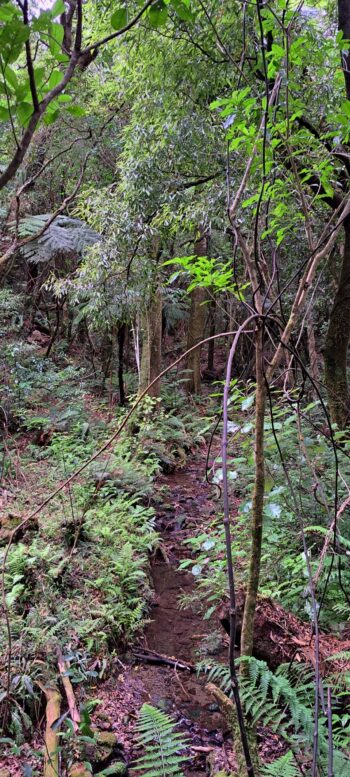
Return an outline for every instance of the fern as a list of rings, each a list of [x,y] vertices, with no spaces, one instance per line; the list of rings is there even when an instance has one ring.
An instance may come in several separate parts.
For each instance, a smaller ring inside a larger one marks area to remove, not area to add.
[[[249,675],[241,677],[240,684],[240,691],[245,713],[249,715],[254,725],[258,722],[283,736],[288,742],[290,738],[286,729],[292,724],[295,733],[308,742],[312,742],[313,730],[313,714],[312,707],[307,703],[310,698],[310,688],[314,689],[309,673],[306,669],[305,682],[301,682],[297,672],[287,676],[288,665],[281,665],[274,675],[265,662],[252,658],[240,658],[241,662],[248,662],[249,670]],[[229,667],[221,665],[212,665],[202,662],[197,668],[208,673],[209,680],[219,685],[225,693],[229,693],[230,687]]]
[[[261,768],[261,773],[262,777],[281,777],[282,774],[285,777],[300,777],[300,771],[294,759],[293,751],[289,750],[289,751],[271,763]]]
[[[186,745],[186,739],[179,733],[174,731],[175,723],[167,714],[150,705],[144,704],[140,711],[139,721],[137,725],[138,742],[145,750],[145,755],[139,758],[136,763],[137,769],[142,773],[143,777],[183,777],[180,767],[187,757],[180,753]]]
[[[55,220],[39,238],[22,247],[22,252],[27,259],[33,262],[48,262],[57,252],[73,252],[81,254],[87,246],[92,245],[100,239],[100,235],[89,227],[82,220],[60,215]],[[51,214],[40,214],[23,218],[19,221],[19,235],[23,238],[34,235],[44,227]]]

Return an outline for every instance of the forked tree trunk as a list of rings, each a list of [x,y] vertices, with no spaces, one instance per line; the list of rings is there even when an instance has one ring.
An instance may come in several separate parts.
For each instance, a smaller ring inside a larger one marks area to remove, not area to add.
[[[207,313],[207,307],[204,303],[207,298],[207,293],[205,289],[197,287],[191,292],[191,305],[188,329],[187,346],[188,350],[203,339]],[[186,381],[186,390],[190,393],[200,394],[201,388],[201,371],[200,367],[201,361],[201,349],[197,348],[189,355],[186,366],[188,373],[188,377]],[[208,236],[203,226],[200,230],[200,234],[194,245],[194,254],[199,257],[207,255],[208,247]]]
[[[160,373],[161,369],[162,341],[162,295],[160,289],[158,289],[151,303],[150,307],[144,314],[142,318],[142,350],[140,371],[139,392],[143,391],[152,380]],[[150,396],[158,397],[160,394],[160,381],[157,381],[148,392]]]
[[[338,287],[330,315],[328,330],[326,337],[324,354],[325,366],[325,380],[328,396],[330,414],[332,422],[337,424],[340,429],[344,429],[348,425],[350,416],[350,403],[347,373],[347,360],[350,336],[350,216],[344,221],[345,243]]]

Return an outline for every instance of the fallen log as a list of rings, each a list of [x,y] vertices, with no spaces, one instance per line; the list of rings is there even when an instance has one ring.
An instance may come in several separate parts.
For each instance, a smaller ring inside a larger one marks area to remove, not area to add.
[[[44,768],[43,777],[56,777],[59,773],[59,745],[58,732],[52,728],[55,721],[59,719],[60,713],[61,696],[57,688],[45,686],[38,682],[39,686],[43,692],[46,698],[46,725],[44,741],[45,746],[44,763]]]

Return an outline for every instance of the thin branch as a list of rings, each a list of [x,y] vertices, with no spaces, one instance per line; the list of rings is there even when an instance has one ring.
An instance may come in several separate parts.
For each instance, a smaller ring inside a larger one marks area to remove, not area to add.
[[[85,48],[81,53],[82,56],[87,53],[100,48],[101,46],[122,35],[129,30],[133,28],[149,7],[150,7],[154,0],[148,0],[145,4],[136,15],[133,19],[122,28],[115,32],[92,44]]]
[[[236,633],[236,601],[234,571],[231,534],[231,526],[229,504],[227,451],[228,443],[228,415],[229,393],[231,382],[232,365],[238,342],[242,333],[248,325],[259,318],[258,314],[253,314],[247,318],[237,331],[230,349],[227,365],[223,399],[223,419],[222,452],[223,492],[225,542],[230,601],[230,629],[229,662],[231,686],[235,702],[241,739],[246,765],[248,777],[254,777],[254,771],[241,702],[234,654]]]
[[[30,40],[28,35],[28,38],[25,43],[26,53],[26,59],[27,69],[34,111],[39,111],[39,102],[37,93],[33,63],[31,52]],[[24,0],[23,5],[23,21],[26,26],[29,27],[28,10],[28,0]]]

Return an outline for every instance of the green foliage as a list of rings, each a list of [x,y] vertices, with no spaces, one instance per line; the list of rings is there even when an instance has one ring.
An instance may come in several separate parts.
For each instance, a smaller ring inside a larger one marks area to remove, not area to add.
[[[300,771],[298,764],[296,762],[292,751],[289,751],[278,758],[273,762],[266,765],[261,768],[261,774],[265,777],[280,777],[282,773],[284,777],[299,777]]]
[[[229,292],[241,301],[244,299],[243,292],[251,284],[247,283],[243,284],[238,287],[235,279],[231,261],[225,262],[217,258],[191,255],[184,257],[177,257],[164,263],[164,266],[173,265],[178,265],[183,268],[182,274],[190,278],[190,282],[188,286],[188,293],[198,287],[202,288],[213,289],[217,292],[224,291]],[[178,278],[179,273],[174,273],[170,279],[170,283]]]
[[[273,598],[302,618],[312,618],[307,566],[300,529],[300,516],[302,516],[311,568],[314,575],[318,567],[319,554],[329,530],[329,526],[334,510],[334,453],[331,442],[322,432],[322,410],[317,402],[303,405],[301,423],[303,442],[301,446],[296,414],[276,395],[272,419],[266,418],[265,430],[266,480],[265,487],[261,595]],[[252,422],[254,409],[254,391],[244,393],[233,381],[230,400],[228,475],[231,498],[238,501],[236,514],[233,519],[232,544],[235,561],[237,582],[244,583],[249,541],[249,523],[254,466],[254,426]],[[190,568],[198,583],[195,594],[205,605],[205,613],[208,618],[225,596],[227,590],[224,531],[220,514],[207,524],[204,531],[186,540],[193,557],[181,561],[181,568]],[[338,581],[338,563],[342,563],[343,584],[350,581],[349,571],[344,561],[350,539],[347,522],[339,518],[337,549],[325,559],[322,578],[317,593],[321,596],[323,581],[329,573],[327,589],[322,605],[320,619],[323,626],[335,626],[348,615],[348,604]],[[338,487],[339,505],[347,495],[346,481],[350,477],[349,442],[344,440],[339,455],[339,465],[343,477]],[[221,456],[217,456],[209,474],[214,484],[221,485],[223,476]],[[291,496],[280,454],[281,452],[291,485],[298,497],[298,512]],[[314,482],[322,491],[322,500],[315,496]],[[300,488],[300,475],[303,471],[303,484]]]
[[[274,731],[286,741],[290,749],[282,758],[265,766],[262,773],[268,777],[281,774],[281,765],[286,766],[287,773],[295,774],[293,770],[297,763],[294,756],[298,757],[301,751],[305,757],[309,757],[312,749],[314,729],[313,703],[314,691],[314,672],[303,664],[281,664],[274,674],[265,662],[252,657],[241,657],[238,662],[248,664],[248,673],[244,672],[240,677],[240,694],[244,710],[253,725],[259,724]],[[349,766],[348,754],[349,744],[348,720],[340,728],[337,713],[333,717],[333,726],[337,727],[338,735],[335,743],[334,760],[337,764],[335,774],[340,777],[345,777]],[[230,679],[228,666],[204,660],[197,665],[198,671],[205,671],[210,681],[220,686],[225,693],[230,694]],[[327,720],[321,710],[319,722],[320,767],[322,775],[326,773],[328,746],[328,735]],[[334,696],[340,702],[342,698]]]
[[[186,740],[181,733],[174,731],[175,723],[167,714],[148,704],[144,704],[141,708],[138,722],[136,727],[139,745],[145,748],[145,755],[138,758],[136,764],[137,770],[141,772],[144,777],[167,777],[171,775],[175,777],[183,777],[181,766],[186,759],[182,752],[186,746]]]
[[[82,255],[87,246],[92,245],[100,240],[100,236],[80,220],[66,216],[59,215],[40,237],[23,246],[21,250],[26,259],[36,263],[47,262],[59,253],[72,253]],[[51,215],[47,213],[33,216],[28,216],[19,220],[18,233],[21,238],[34,236],[44,228]]]

